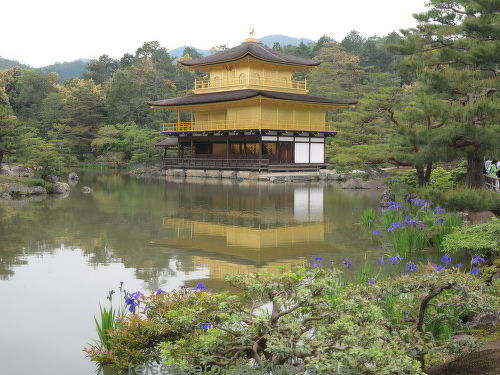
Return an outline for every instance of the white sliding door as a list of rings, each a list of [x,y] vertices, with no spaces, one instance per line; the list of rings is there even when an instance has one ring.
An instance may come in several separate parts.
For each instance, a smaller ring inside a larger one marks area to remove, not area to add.
[[[311,143],[310,146],[310,163],[324,163],[324,143]]]
[[[309,163],[309,143],[297,143],[296,141],[295,146],[295,155],[294,159],[295,163]]]

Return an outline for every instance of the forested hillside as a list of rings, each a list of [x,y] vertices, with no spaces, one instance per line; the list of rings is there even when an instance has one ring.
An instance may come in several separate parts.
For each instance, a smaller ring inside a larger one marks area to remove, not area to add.
[[[5,58],[0,57],[0,70],[7,69],[16,66],[18,66],[22,68],[27,68],[29,67],[25,65],[20,63],[19,62],[14,60],[10,60]]]
[[[313,43],[294,46],[274,43],[273,48],[301,57],[319,59],[323,62],[317,69],[297,74],[297,78],[307,79],[311,94],[333,98],[356,98],[360,103],[353,109],[330,113],[341,132],[329,142],[327,153],[333,167],[360,167],[368,165],[405,165],[415,167],[421,184],[426,184],[435,163],[468,159],[468,182],[472,187],[480,184],[483,156],[498,156],[499,122],[498,80],[496,76],[500,58],[499,36],[493,26],[498,20],[498,12],[487,5],[470,10],[467,4],[450,10],[444,1],[434,0],[428,13],[417,15],[419,24],[417,28],[380,37],[365,37],[354,30],[338,42],[325,35]],[[165,48],[155,41],[146,43],[117,60],[104,55],[88,63],[82,77],[61,82],[58,74],[12,68],[0,71],[0,159],[23,160],[34,165],[49,164],[56,170],[65,164],[96,161],[123,164],[158,160],[159,154],[152,145],[160,138],[160,123],[175,119],[168,112],[150,110],[144,102],[189,94],[195,79],[204,75],[181,69]],[[201,56],[196,50],[188,47],[182,52],[193,58]],[[452,32],[460,38],[451,39],[447,36]],[[218,45],[212,52],[226,48]]]

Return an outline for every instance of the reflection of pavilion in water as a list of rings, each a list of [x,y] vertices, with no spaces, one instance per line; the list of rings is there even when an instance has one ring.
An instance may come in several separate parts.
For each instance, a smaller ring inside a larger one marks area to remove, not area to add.
[[[171,248],[193,250],[192,260],[195,267],[207,267],[210,272],[210,277],[219,279],[231,274],[268,270],[275,270],[279,265],[288,268],[294,265],[303,264],[306,257],[311,257],[332,247],[325,243],[325,231],[329,231],[328,224],[324,222],[323,207],[323,186],[256,186],[237,193],[225,194],[224,189],[217,191],[220,187],[206,185],[197,191],[189,191],[192,198],[188,204],[178,211],[172,206],[174,214],[163,218],[163,225],[171,234],[168,238],[153,242],[154,245]],[[167,195],[167,199],[174,199],[176,194],[184,194],[181,188],[171,196]],[[215,191],[208,191],[212,187]]]

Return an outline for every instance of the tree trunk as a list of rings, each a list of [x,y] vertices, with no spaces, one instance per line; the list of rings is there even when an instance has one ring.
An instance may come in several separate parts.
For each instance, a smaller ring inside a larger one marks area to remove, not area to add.
[[[423,187],[425,184],[425,177],[424,168],[421,166],[415,166],[415,168],[417,172],[417,177],[418,187]]]
[[[466,186],[472,188],[483,188],[485,183],[484,178],[484,167],[483,158],[472,153],[467,155],[467,169],[466,182]]]
[[[0,168],[3,160],[4,155],[4,151],[2,150],[0,150]]]
[[[432,162],[428,162],[426,168],[424,179],[425,186],[430,184],[430,180],[433,164]]]

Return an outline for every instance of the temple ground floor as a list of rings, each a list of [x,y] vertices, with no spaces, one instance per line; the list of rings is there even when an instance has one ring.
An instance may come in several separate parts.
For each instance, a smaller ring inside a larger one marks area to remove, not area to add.
[[[284,171],[308,171],[326,168],[325,155],[325,143],[326,135],[322,133],[318,134],[303,133],[299,134],[288,133],[280,134],[274,133],[260,134],[249,134],[198,135],[194,134],[177,136],[168,138],[156,145],[165,148],[163,159],[163,168],[168,169],[178,168],[187,169],[220,170]]]

